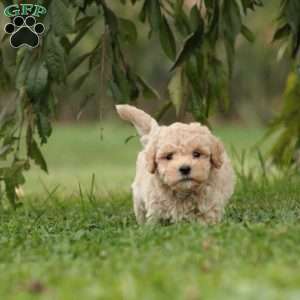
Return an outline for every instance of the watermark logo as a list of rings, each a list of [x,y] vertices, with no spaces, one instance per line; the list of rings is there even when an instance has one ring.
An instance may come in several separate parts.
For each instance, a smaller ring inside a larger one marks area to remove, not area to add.
[[[37,47],[39,44],[41,35],[44,33],[45,29],[44,25],[40,22],[36,22],[36,18],[46,14],[48,9],[40,5],[35,4],[12,4],[14,5],[7,6],[4,11],[4,15],[11,18],[12,20],[11,22],[6,24],[4,28],[5,32],[10,35],[10,43],[13,48],[18,48],[22,46],[33,48]]]

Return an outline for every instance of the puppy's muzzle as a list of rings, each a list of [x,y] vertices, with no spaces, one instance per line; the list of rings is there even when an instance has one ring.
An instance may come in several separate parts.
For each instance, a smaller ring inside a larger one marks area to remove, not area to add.
[[[181,175],[186,176],[190,174],[191,172],[191,167],[188,165],[182,165],[181,167],[180,165],[179,171]]]

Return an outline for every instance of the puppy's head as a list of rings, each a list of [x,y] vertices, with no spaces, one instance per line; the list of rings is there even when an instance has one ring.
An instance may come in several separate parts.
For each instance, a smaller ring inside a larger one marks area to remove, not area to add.
[[[222,167],[223,162],[223,146],[219,140],[214,136],[206,126],[202,126],[198,123],[185,124],[181,123],[175,123],[170,126],[163,126],[159,127],[155,120],[145,113],[133,107],[126,105],[116,107],[122,118],[133,123],[142,138],[142,143],[144,140],[146,162],[148,171],[156,176],[167,186],[174,190],[193,190],[208,180],[211,170]]]
[[[156,174],[164,184],[175,190],[193,190],[208,180],[211,170],[222,167],[223,161],[223,146],[219,140],[211,134],[208,128],[197,123],[185,124],[179,123],[175,123],[167,127],[161,127],[157,135],[149,141],[149,145],[146,148],[146,158],[149,172]]]

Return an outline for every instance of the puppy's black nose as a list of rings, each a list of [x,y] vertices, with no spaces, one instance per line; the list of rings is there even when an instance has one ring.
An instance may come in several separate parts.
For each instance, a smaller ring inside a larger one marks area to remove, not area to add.
[[[182,165],[179,169],[179,170],[182,175],[186,175],[190,174],[191,168],[189,165]]]

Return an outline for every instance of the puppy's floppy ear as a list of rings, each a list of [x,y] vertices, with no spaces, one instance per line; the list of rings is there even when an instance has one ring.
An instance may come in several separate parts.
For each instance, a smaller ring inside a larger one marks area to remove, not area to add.
[[[145,150],[146,167],[148,171],[152,174],[154,174],[156,170],[157,166],[156,159],[156,142],[149,143]]]
[[[116,109],[119,115],[123,120],[131,122],[135,127],[138,132],[138,134],[142,137],[149,134],[152,130],[158,127],[158,125],[156,121],[149,115],[143,111],[133,106],[127,105],[116,105]]]
[[[214,137],[212,138],[211,151],[211,161],[214,167],[218,169],[221,168],[222,165],[224,161],[223,158],[224,148],[223,144],[216,138]]]

